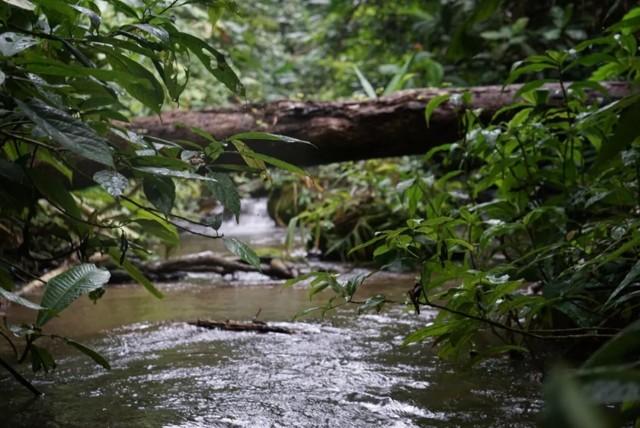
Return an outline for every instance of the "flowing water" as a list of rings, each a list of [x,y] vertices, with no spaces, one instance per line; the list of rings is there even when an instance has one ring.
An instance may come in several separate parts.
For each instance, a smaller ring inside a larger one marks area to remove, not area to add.
[[[100,351],[109,359],[113,370],[105,371],[80,354],[57,343],[50,346],[60,366],[49,374],[32,375],[24,372],[45,395],[35,399],[0,370],[0,427],[296,427],[300,426],[357,427],[379,426],[390,427],[499,427],[534,426],[540,409],[539,386],[533,379],[531,366],[506,360],[490,361],[470,369],[438,359],[428,343],[402,347],[403,336],[427,323],[435,315],[429,311],[416,316],[401,305],[387,307],[382,313],[357,316],[355,309],[346,307],[326,317],[291,321],[293,315],[311,305],[304,287],[288,289],[249,277],[239,281],[200,274],[183,282],[163,285],[166,298],[158,301],[136,286],[113,286],[96,305],[83,297],[50,325],[49,331],[66,334]],[[295,335],[227,332],[197,328],[184,322],[199,319],[250,319],[260,310],[259,318],[292,329]],[[366,284],[365,294],[382,292],[399,298],[411,284],[411,278],[379,274]],[[29,321],[34,315],[12,307],[11,320]],[[190,245],[207,245],[193,241]]]

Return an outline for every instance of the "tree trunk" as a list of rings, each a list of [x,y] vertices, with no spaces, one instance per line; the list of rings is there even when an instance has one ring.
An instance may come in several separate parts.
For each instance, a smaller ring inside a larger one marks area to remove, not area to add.
[[[424,113],[426,104],[434,97],[446,93],[452,94],[467,91],[472,94],[471,108],[482,108],[482,117],[488,120],[501,108],[514,102],[516,93],[520,85],[463,88],[407,90],[373,100],[324,102],[302,101],[279,101],[263,104],[252,104],[230,108],[195,111],[176,111],[163,113],[161,119],[157,117],[138,118],[131,126],[154,136],[170,140],[184,139],[206,143],[180,124],[204,129],[220,140],[240,132],[259,131],[275,133],[310,141],[316,148],[306,145],[266,141],[253,142],[252,147],[259,151],[299,165],[314,165],[342,161],[426,153],[432,147],[456,140],[460,135],[458,120],[460,109],[450,102],[446,102],[435,110],[427,127]],[[607,89],[610,98],[619,98],[629,93],[629,85],[623,82],[607,82],[602,85]],[[549,84],[544,87],[550,92],[550,104],[557,105],[562,102],[562,89],[559,84]],[[601,93],[593,92],[588,95],[596,103],[601,104],[605,100]]]

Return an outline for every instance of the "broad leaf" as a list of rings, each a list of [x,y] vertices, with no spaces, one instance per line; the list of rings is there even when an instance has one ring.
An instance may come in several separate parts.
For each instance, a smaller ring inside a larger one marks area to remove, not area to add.
[[[235,185],[229,175],[221,173],[213,173],[209,175],[216,181],[208,183],[208,187],[211,192],[213,197],[221,203],[229,211],[235,215],[237,221],[239,221],[240,211],[240,197]]]
[[[77,155],[110,167],[114,167],[111,151],[106,140],[96,134],[93,129],[62,111],[37,101],[27,104],[18,99],[14,99],[24,114],[41,130],[64,148]]]
[[[48,281],[41,301],[41,306],[48,308],[39,312],[35,323],[37,327],[41,327],[67,307],[75,300],[79,297],[105,285],[108,281],[110,277],[109,272],[103,269],[99,269],[93,264],[82,264],[73,267]]]
[[[143,189],[146,197],[153,205],[153,206],[166,215],[170,213],[173,207],[176,195],[174,181],[169,177],[146,176],[143,181]]]

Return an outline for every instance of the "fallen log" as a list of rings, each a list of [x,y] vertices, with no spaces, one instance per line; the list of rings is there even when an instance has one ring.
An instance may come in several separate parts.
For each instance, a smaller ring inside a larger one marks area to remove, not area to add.
[[[272,333],[291,334],[295,333],[291,330],[283,327],[273,326],[261,321],[253,321],[247,322],[226,320],[226,321],[198,320],[194,322],[188,322],[189,325],[210,329],[217,329],[229,331],[244,332]]]
[[[204,140],[181,125],[201,128],[220,139],[245,131],[259,131],[275,133],[310,141],[316,148],[306,145],[266,141],[253,142],[252,147],[261,152],[298,165],[314,165],[342,161],[426,153],[431,147],[454,141],[460,137],[458,123],[459,107],[448,101],[435,110],[427,127],[424,115],[425,106],[431,98],[444,94],[459,94],[468,90],[472,95],[471,108],[482,108],[482,117],[488,120],[501,108],[516,101],[516,94],[521,85],[461,88],[408,90],[374,100],[322,102],[306,101],[277,101],[269,103],[199,111],[175,111],[163,113],[160,119],[156,116],[136,119],[131,126],[147,134],[170,140],[184,139],[207,144]],[[624,82],[602,82],[610,98],[620,98],[630,92],[630,86]],[[549,105],[556,105],[562,102],[562,88],[557,84],[548,84],[543,87],[550,92]],[[600,104],[604,96],[599,92],[592,91],[587,95]],[[237,157],[229,157],[226,162],[238,161]]]
[[[205,251],[196,253],[170,259],[152,262],[141,266],[144,272],[152,276],[170,274],[181,271],[196,272],[213,272],[223,275],[238,272],[258,272],[276,279],[289,279],[294,277],[296,273],[282,262],[276,259],[271,259],[268,263],[264,262],[260,264],[260,267],[253,266],[238,259],[232,259],[218,255],[211,251]]]

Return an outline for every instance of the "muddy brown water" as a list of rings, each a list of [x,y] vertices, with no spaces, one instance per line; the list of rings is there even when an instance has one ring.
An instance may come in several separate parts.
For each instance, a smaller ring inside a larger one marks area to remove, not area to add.
[[[35,399],[4,372],[0,372],[0,427],[336,427],[534,427],[541,407],[540,386],[532,378],[533,369],[525,363],[496,359],[471,368],[438,359],[429,343],[401,346],[404,336],[429,322],[435,313],[414,314],[402,305],[390,305],[378,314],[357,315],[355,308],[345,307],[325,317],[291,321],[297,312],[312,305],[304,287],[286,289],[254,275],[236,278],[198,275],[181,282],[161,286],[167,297],[157,301],[139,286],[131,285],[112,287],[96,305],[82,297],[49,326],[48,332],[65,334],[95,348],[108,358],[113,368],[107,372],[73,350],[54,343],[50,349],[58,361],[58,369],[45,375],[24,372],[45,395]],[[184,322],[200,318],[250,320],[260,308],[260,318],[295,330],[294,335],[227,332],[201,329]],[[399,299],[412,283],[407,276],[375,275],[366,286],[365,294],[386,293]],[[13,307],[9,314],[12,321],[30,321],[35,314]],[[8,348],[0,347],[3,356]]]

